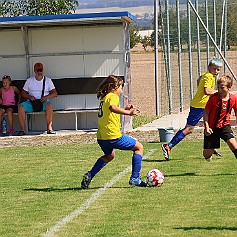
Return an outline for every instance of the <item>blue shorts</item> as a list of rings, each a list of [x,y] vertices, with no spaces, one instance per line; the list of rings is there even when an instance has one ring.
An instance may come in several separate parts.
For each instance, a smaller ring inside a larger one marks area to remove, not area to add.
[[[25,101],[19,104],[20,105],[24,107],[24,111],[27,113],[35,112],[33,110],[33,108],[31,103],[32,102],[28,100],[26,101]],[[46,105],[51,102],[48,100],[47,100],[43,102],[43,110],[41,111],[45,112],[46,110]]]
[[[121,134],[123,135],[119,138],[111,140],[97,140],[97,141],[105,155],[109,155],[112,154],[113,150],[113,149],[126,150],[132,150],[136,143],[136,139],[127,135],[123,134]]]
[[[196,126],[197,124],[203,116],[204,114],[204,109],[202,108],[198,108],[190,107],[190,111],[187,119],[187,125]]]

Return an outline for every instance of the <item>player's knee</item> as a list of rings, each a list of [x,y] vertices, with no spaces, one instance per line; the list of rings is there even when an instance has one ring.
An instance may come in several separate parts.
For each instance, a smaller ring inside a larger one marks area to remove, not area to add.
[[[232,151],[234,154],[236,159],[237,157],[237,149],[236,149]]]
[[[132,150],[137,153],[143,155],[143,151],[144,151],[143,145],[139,142],[137,141],[133,149]]]
[[[114,151],[113,153],[109,155],[105,155],[102,157],[102,161],[103,160],[107,163],[108,163],[114,159],[115,155]]]
[[[185,136],[190,134],[193,133],[194,129],[194,126],[189,125],[185,125],[187,126],[183,129],[183,133]]]
[[[190,134],[194,132],[194,127],[192,126],[193,127],[188,127],[188,134]]]
[[[214,151],[209,151],[208,149],[208,151],[204,149],[203,151],[203,155],[205,159],[208,159],[212,156],[213,152]]]

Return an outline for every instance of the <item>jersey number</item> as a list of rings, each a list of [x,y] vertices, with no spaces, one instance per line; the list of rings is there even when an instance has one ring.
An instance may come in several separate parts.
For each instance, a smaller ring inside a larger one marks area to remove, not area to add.
[[[98,116],[100,119],[103,115],[103,112],[102,108],[104,101],[101,101],[99,107]]]

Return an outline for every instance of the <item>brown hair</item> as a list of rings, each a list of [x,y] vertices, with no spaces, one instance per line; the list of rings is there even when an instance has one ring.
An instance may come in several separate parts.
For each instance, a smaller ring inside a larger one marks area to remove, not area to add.
[[[112,75],[109,75],[108,77],[104,79],[98,87],[96,91],[97,93],[97,98],[100,99],[104,98],[107,94],[114,90],[116,90],[121,84],[123,87],[124,83],[124,82],[120,77]]]
[[[11,77],[8,75],[4,75],[2,78],[2,80],[7,79],[11,82]]]
[[[217,84],[218,85],[223,82],[226,83],[227,87],[230,88],[232,87],[233,83],[233,78],[230,76],[229,75],[225,75],[221,76],[219,79],[218,77]]]

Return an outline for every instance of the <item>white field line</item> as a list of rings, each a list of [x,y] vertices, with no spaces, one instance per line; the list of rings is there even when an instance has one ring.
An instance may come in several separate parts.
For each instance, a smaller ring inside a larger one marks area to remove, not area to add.
[[[125,175],[130,171],[131,171],[131,166],[129,166],[126,168],[121,172],[117,175],[115,176],[101,188],[96,191],[96,192],[92,194],[90,198],[85,201],[80,207],[71,213],[60,221],[54,226],[41,236],[44,237],[51,237],[57,232],[64,226],[82,213],[88,208],[89,208],[91,204],[99,198],[106,190],[108,188],[112,187],[115,182]],[[156,149],[150,149],[147,154],[143,156],[143,160],[146,159],[155,152]]]

